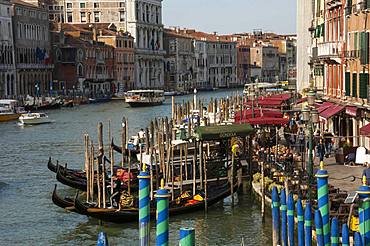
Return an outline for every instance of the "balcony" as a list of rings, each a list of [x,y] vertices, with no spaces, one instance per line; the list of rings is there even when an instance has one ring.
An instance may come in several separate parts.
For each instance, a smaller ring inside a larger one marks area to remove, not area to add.
[[[355,59],[360,57],[360,50],[349,50],[351,51],[346,51],[345,53],[345,57],[351,59]]]
[[[40,64],[32,63],[34,64],[22,63],[15,64],[17,65],[15,66],[19,69],[53,69],[54,67],[54,65],[52,64]]]
[[[332,58],[338,57],[340,56],[342,51],[341,44],[337,42],[326,42],[324,43],[318,44],[318,58],[329,58],[334,57]]]

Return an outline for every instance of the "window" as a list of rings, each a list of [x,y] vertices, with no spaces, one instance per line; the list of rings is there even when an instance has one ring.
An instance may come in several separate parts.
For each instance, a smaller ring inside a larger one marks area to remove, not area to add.
[[[67,12],[67,22],[69,23],[73,22],[73,17],[72,12]]]
[[[7,14],[10,15],[10,8],[8,6],[7,10]]]
[[[124,22],[125,18],[125,12],[124,11],[120,11],[119,14],[119,20],[120,22]]]
[[[359,97],[363,99],[366,99],[368,95],[368,88],[369,78],[369,74],[365,73],[361,73],[360,75],[359,91]]]
[[[352,97],[357,97],[357,75],[358,74],[354,73],[352,75]]]
[[[66,7],[68,8],[66,9],[71,9],[72,7],[72,3],[67,3]]]
[[[53,10],[53,6],[51,4],[50,6],[49,4],[48,9],[52,11]]]
[[[60,10],[60,7],[59,6],[55,6],[54,9],[56,10]]]
[[[86,8],[86,3],[85,2],[81,2],[80,4],[80,8]]]
[[[125,2],[120,2],[119,5],[120,8],[124,8],[125,6]]]
[[[50,21],[54,20],[54,15],[53,14],[49,14],[49,20],[52,20]]]
[[[94,22],[100,22],[100,12],[94,12]]]
[[[95,2],[94,4],[94,8],[99,8],[99,3]]]
[[[80,15],[80,21],[83,23],[87,22],[86,21],[86,13],[85,12],[81,12]]]
[[[351,93],[350,88],[350,79],[351,75],[350,72],[346,72],[345,75],[345,94],[346,96],[350,96],[350,91]]]

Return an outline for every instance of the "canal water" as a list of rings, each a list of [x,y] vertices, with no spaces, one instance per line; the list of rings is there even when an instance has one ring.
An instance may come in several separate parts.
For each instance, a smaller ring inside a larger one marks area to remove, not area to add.
[[[104,230],[108,234],[111,245],[138,245],[138,227],[136,223],[124,224],[119,225],[107,223],[100,224],[97,220],[73,213],[67,212],[53,204],[51,200],[52,189],[57,182],[54,174],[47,169],[47,163],[49,156],[61,163],[67,163],[72,168],[82,168],[83,162],[83,133],[87,131],[96,142],[97,136],[97,122],[103,122],[105,131],[110,119],[112,130],[116,143],[120,142],[120,123],[123,116],[127,117],[131,134],[147,126],[149,121],[155,117],[170,116],[171,112],[171,101],[169,97],[164,105],[150,108],[130,108],[121,101],[92,105],[82,105],[78,107],[47,112],[50,118],[56,121],[52,124],[20,128],[15,122],[0,123],[0,245],[94,245],[99,231]],[[262,224],[260,216],[260,205],[256,198],[248,191],[240,191],[237,197],[237,204],[232,209],[229,198],[210,208],[207,215],[202,211],[170,218],[170,245],[175,245],[178,241],[178,229],[183,226],[190,226],[196,229],[197,245],[240,245],[242,236],[246,245],[271,245],[271,221],[268,215],[266,223]],[[219,97],[229,95],[236,92],[232,90],[198,93],[198,97],[208,100],[212,97]],[[59,184],[59,192],[63,194],[75,194],[72,189]],[[192,95],[175,97],[177,102],[191,99]],[[156,223],[152,222],[151,236],[154,243]]]

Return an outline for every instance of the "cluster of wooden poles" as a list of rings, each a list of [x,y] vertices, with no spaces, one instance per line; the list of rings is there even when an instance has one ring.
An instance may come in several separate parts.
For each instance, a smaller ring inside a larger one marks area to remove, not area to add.
[[[320,165],[320,170],[316,173],[318,193],[317,202],[318,200],[318,209],[313,212],[311,204],[307,200],[305,203],[305,208],[303,208],[303,203],[300,198],[294,204],[293,194],[287,194],[283,188],[280,193],[280,197],[276,187],[273,187],[272,194],[272,213],[273,245],[291,246],[295,246],[295,210],[296,210],[298,246],[311,246],[313,241],[313,235],[315,235],[316,242],[318,246],[341,245],[350,246],[350,232],[347,224],[342,224],[341,234],[337,217],[330,218],[329,211],[328,176],[327,170],[324,170],[323,161]],[[357,192],[360,200],[359,215],[359,232],[354,232],[353,237],[353,245],[358,246],[366,246],[370,244],[370,188],[366,183],[366,178],[364,178],[364,183],[359,188]],[[312,226],[313,218],[315,227]]]

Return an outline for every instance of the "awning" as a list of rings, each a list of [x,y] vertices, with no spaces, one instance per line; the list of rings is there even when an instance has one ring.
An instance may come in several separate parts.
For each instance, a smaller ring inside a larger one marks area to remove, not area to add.
[[[286,93],[282,94],[277,94],[266,96],[267,97],[261,96],[260,95],[259,100],[277,100],[286,101],[292,98],[292,95],[289,93]]]
[[[299,104],[307,101],[307,97],[303,97],[305,98],[301,98],[296,101],[296,104]]]
[[[256,118],[252,118],[244,119],[240,122],[247,123],[248,123],[252,125],[258,125],[271,126],[275,126],[279,125],[279,126],[283,125],[287,125],[289,121],[289,118],[281,118],[263,117],[260,117]]]
[[[337,105],[330,107],[325,110],[320,112],[319,115],[322,117],[327,119],[337,114],[343,110],[345,109],[345,107],[340,105]]]
[[[357,107],[351,106],[346,106],[345,109],[345,113],[348,115],[355,117],[357,116]]]
[[[279,99],[274,100],[264,99],[262,100],[254,101],[254,106],[256,106],[275,108],[281,107],[284,101],[284,100]],[[245,105],[251,106],[253,102],[249,101],[245,103],[247,104]]]
[[[369,136],[370,138],[370,123],[360,128],[360,135],[367,136]]]
[[[229,125],[207,126],[200,126],[196,128],[195,129],[195,135],[197,139],[202,140],[212,140],[227,139],[233,137],[245,137],[249,135],[254,132],[254,129],[248,124],[235,124],[233,125]]]
[[[324,102],[323,104],[319,105],[316,106],[319,113],[320,113],[331,107],[335,106],[335,104],[330,102]]]
[[[263,117],[261,116],[268,117],[279,118],[283,117],[282,111],[270,108],[256,108],[258,109],[254,109],[254,117]],[[237,122],[241,120],[241,115],[243,115],[243,119],[250,118],[252,118],[252,109],[245,109],[247,110],[243,110],[243,114],[241,114],[241,111],[237,111],[235,115],[235,121]]]

